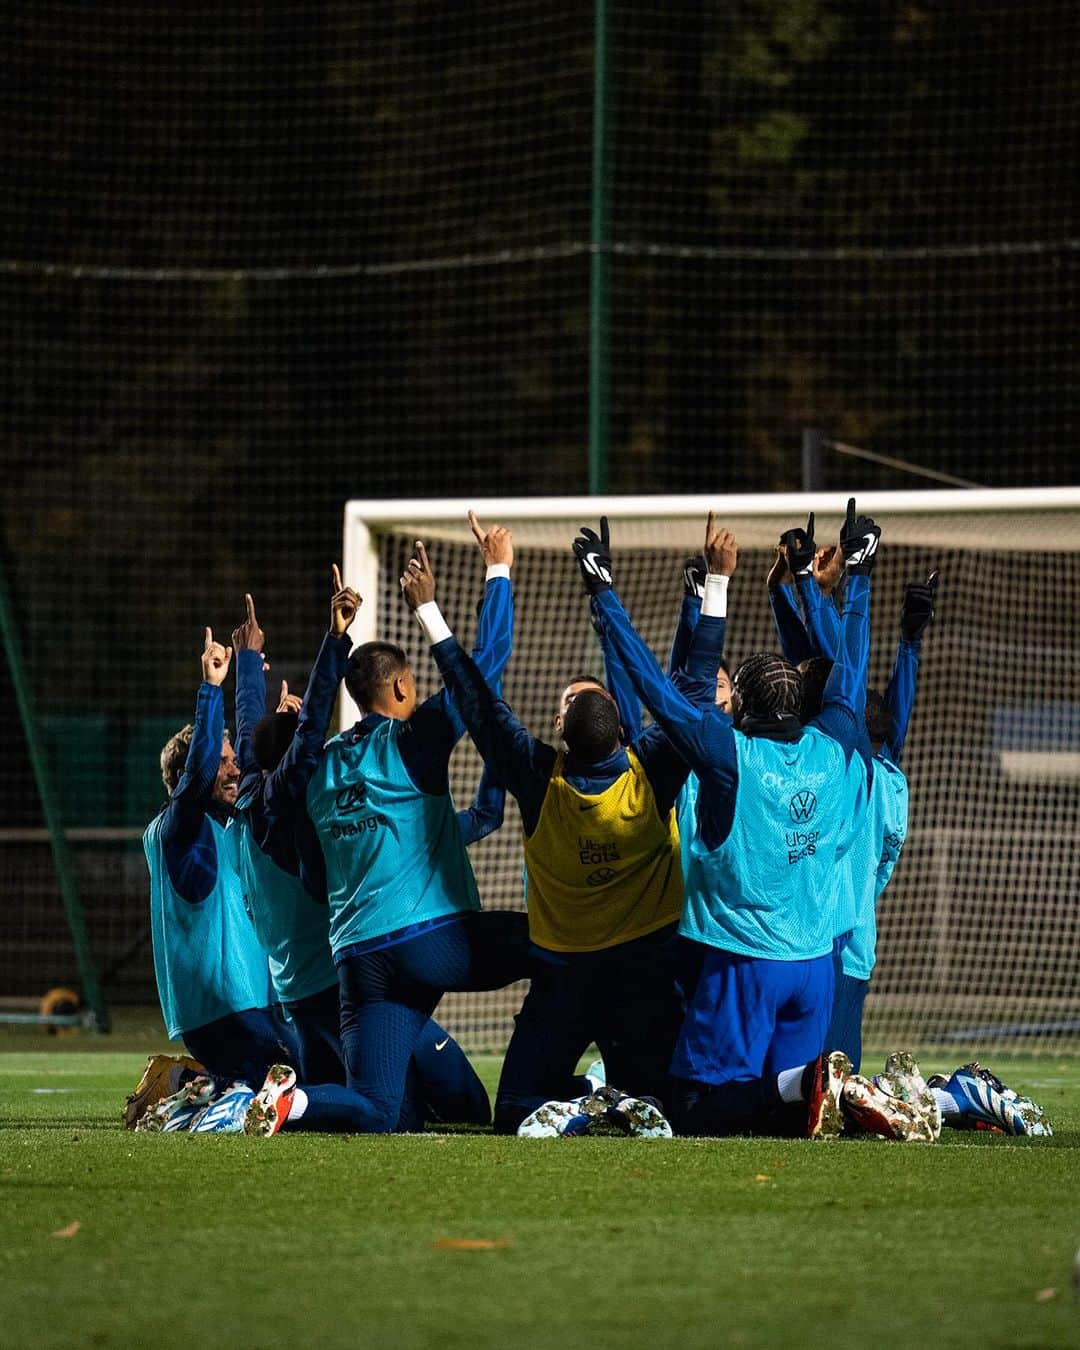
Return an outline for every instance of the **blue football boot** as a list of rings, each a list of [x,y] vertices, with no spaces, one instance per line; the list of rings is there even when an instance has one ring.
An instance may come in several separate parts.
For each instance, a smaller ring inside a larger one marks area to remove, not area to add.
[[[252,1088],[243,1082],[235,1082],[221,1094],[203,1108],[189,1127],[191,1133],[207,1133],[212,1132],[243,1133],[246,1113],[256,1094]]]
[[[1053,1130],[1044,1110],[1029,1097],[1021,1097],[1013,1090],[1006,1087],[999,1078],[974,1061],[958,1068],[947,1078],[937,1074],[927,1081],[929,1087],[947,1093],[957,1105],[958,1115],[945,1114],[945,1123],[953,1128],[998,1130],[1002,1133],[1019,1136],[1052,1136]]]

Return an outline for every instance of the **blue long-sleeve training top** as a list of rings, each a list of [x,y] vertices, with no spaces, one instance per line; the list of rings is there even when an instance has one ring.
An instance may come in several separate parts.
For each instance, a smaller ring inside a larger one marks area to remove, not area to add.
[[[617,595],[610,589],[592,598],[592,608],[643,702],[674,745],[709,791],[701,792],[697,803],[700,839],[707,849],[717,849],[729,835],[734,817],[738,772],[732,718],[713,704],[696,706],[664,675],[648,647],[634,629]],[[848,588],[842,624],[843,640],[825,690],[822,714],[811,723],[841,744],[848,759],[858,750],[859,729],[864,719],[866,670],[868,660],[869,578],[855,575]],[[693,662],[695,644],[709,641],[710,630],[725,621],[703,615],[695,631],[688,662]],[[793,725],[777,726],[776,734],[782,739],[797,739],[802,731],[793,718]]]
[[[317,835],[306,809],[306,790],[322,755],[338,689],[345,674],[352,645],[349,635],[325,634],[309,678],[294,737],[278,765],[266,775],[252,758],[250,744],[254,727],[266,711],[266,693],[261,654],[243,649],[237,655],[237,754],[241,765],[240,798],[251,798],[247,813],[255,845],[283,871],[299,878],[313,898],[326,901],[325,863]]]
[[[466,730],[466,724],[445,687],[418,706],[402,728],[397,743],[406,772],[417,790],[433,796],[449,792],[448,764],[452,750]],[[512,650],[513,616],[513,596],[509,577],[495,576],[486,582],[473,653],[485,680],[497,681],[505,668]],[[462,829],[462,836],[466,843],[483,836],[472,831],[488,824],[496,815],[494,794],[499,788],[489,778],[484,785],[485,798],[471,824]],[[345,735],[355,742],[368,735],[386,718],[380,713],[368,713]]]
[[[197,903],[209,896],[217,880],[219,859],[208,815],[225,825],[231,815],[231,809],[213,798],[214,785],[221,765],[224,736],[224,700],[222,687],[203,682],[198,691],[192,738],[183,772],[162,812],[163,821],[160,835],[169,876],[178,895],[186,901]]]
[[[469,659],[455,638],[451,637],[433,645],[432,652],[447,687],[463,715],[470,734],[487,766],[518,801],[524,831],[527,836],[535,831],[558,753],[556,748],[532,736],[505,702],[494,695],[475,663]],[[660,813],[670,810],[689,770],[659,727],[653,725],[636,735],[629,744],[645,770]],[[630,768],[625,746],[598,762],[587,763],[567,754],[562,772],[574,790],[589,795],[599,795]],[[704,644],[700,658],[703,664],[709,659]]]

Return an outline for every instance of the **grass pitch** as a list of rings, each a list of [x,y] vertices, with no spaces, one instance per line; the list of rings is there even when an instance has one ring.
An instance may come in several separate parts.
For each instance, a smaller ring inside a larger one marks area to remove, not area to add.
[[[1080,1241],[1080,1061],[1010,1060],[997,1065],[1009,1082],[1046,1104],[1057,1131],[1051,1140],[1011,1140],[946,1131],[941,1146],[897,1146],[878,1141],[517,1140],[468,1133],[382,1138],[287,1135],[264,1141],[235,1136],[135,1135],[119,1129],[120,1106],[153,1043],[137,1036],[47,1042],[41,1034],[0,1034],[1,1343],[4,1347],[198,1345],[437,1347],[550,1347],[888,1346],[1071,1347],[1080,1343],[1072,1264]],[[477,1062],[492,1089],[499,1062]]]

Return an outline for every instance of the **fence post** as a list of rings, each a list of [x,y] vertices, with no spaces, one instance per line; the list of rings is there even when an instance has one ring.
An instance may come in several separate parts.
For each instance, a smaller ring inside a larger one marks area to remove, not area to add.
[[[819,429],[803,427],[801,445],[801,473],[802,491],[807,493],[821,491],[823,486],[822,456],[823,434]]]
[[[609,159],[607,142],[608,80],[607,45],[608,35],[607,0],[594,0],[594,54],[590,252],[589,389],[588,462],[588,485],[591,495],[607,492],[609,436],[609,362],[610,356],[609,323],[610,215]]]
[[[71,934],[85,1002],[94,1014],[96,1030],[109,1031],[109,1017],[100,987],[87,936],[83,910],[78,894],[73,860],[64,829],[48,762],[34,712],[32,697],[26,675],[3,564],[0,560],[0,632],[46,827],[49,835],[57,881]]]

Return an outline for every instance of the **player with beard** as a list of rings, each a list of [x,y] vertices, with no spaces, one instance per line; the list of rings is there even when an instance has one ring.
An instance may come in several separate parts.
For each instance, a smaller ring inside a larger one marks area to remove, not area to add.
[[[155,973],[162,1012],[170,1039],[181,1039],[195,1060],[152,1056],[142,1080],[125,1105],[125,1125],[134,1126],[149,1106],[175,1091],[202,1068],[219,1080],[261,1083],[271,1065],[296,1053],[287,1029],[272,1012],[273,997],[267,961],[244,906],[237,865],[234,813],[239,775],[234,752],[225,732],[223,686],[234,650],[215,641],[207,627],[202,656],[203,681],[199,689],[194,723],[182,729],[162,748],[161,769],[169,800],[145,831],[143,843],[150,874],[150,903]],[[212,1081],[204,1078],[207,1101],[214,1090]]]

